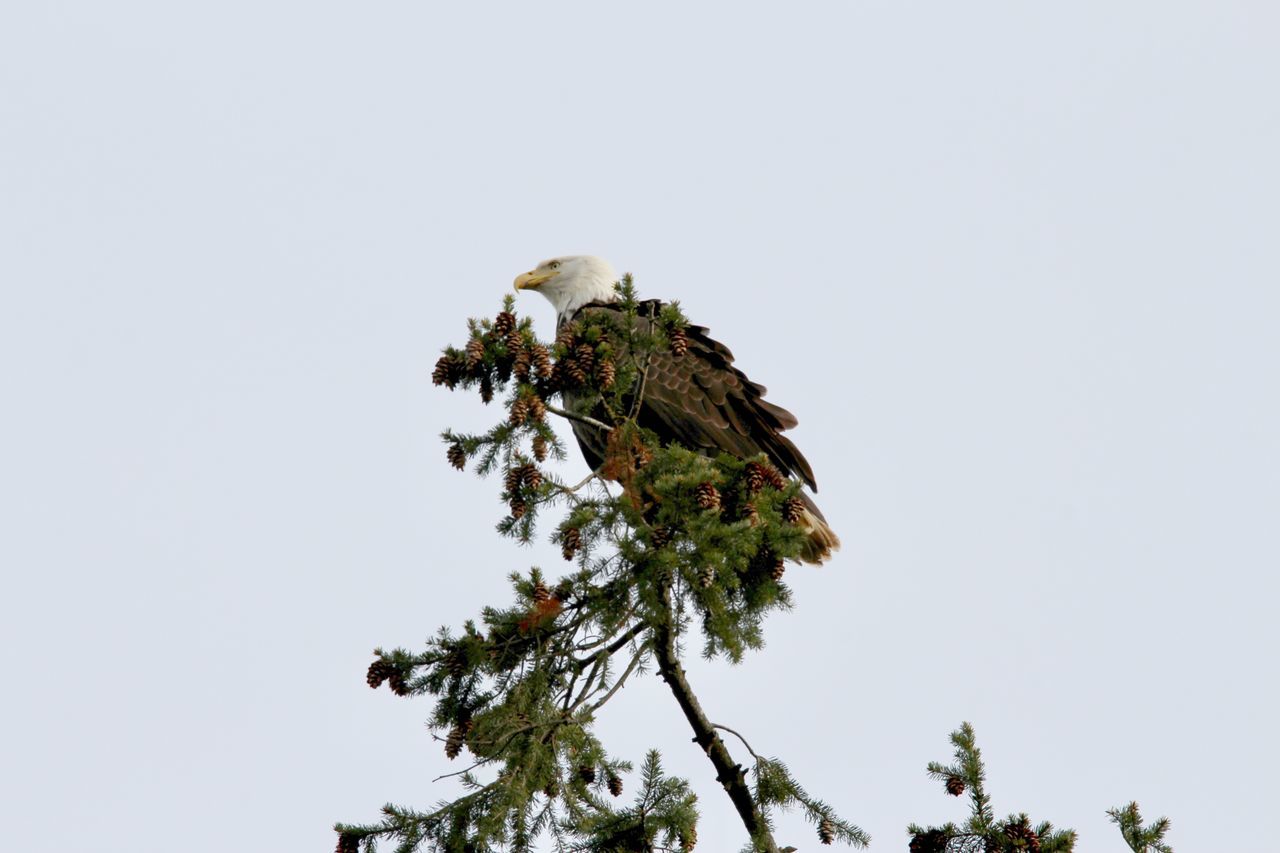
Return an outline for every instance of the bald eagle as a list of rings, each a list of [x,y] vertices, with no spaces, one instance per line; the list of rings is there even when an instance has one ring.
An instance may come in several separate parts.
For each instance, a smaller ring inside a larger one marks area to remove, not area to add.
[[[762,453],[786,476],[798,478],[816,493],[816,481],[808,461],[782,432],[799,423],[790,412],[764,400],[765,388],[751,381],[734,366],[731,350],[709,336],[705,327],[689,325],[685,330],[689,347],[682,357],[666,351],[655,352],[650,360],[637,419],[639,425],[655,432],[664,443],[677,442],[688,448],[708,454],[726,452],[743,460]],[[615,286],[619,278],[609,263],[594,256],[566,256],[545,261],[514,279],[515,290],[537,290],[553,304],[557,315],[557,330],[588,312],[610,311],[621,315]],[[802,522],[809,535],[800,560],[820,565],[841,544],[810,496],[800,492],[807,509]],[[598,428],[574,420],[572,428],[588,464],[595,470],[605,459],[605,439]],[[576,401],[569,394],[566,403],[573,407]],[[641,316],[636,322],[653,322]]]

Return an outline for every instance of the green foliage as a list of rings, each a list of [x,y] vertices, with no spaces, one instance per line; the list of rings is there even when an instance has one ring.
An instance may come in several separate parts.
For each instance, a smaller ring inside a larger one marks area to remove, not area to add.
[[[472,320],[464,348],[446,348],[432,375],[436,385],[478,391],[484,404],[501,398],[503,418],[482,434],[444,433],[450,464],[500,478],[506,512],[497,525],[498,533],[529,543],[548,509],[560,512],[550,534],[573,566],[563,577],[551,578],[537,568],[511,575],[512,602],[487,608],[458,633],[442,627],[422,652],[376,650],[367,680],[374,688],[385,682],[399,695],[434,698],[430,722],[450,759],[467,753],[469,765],[453,775],[465,793],[428,811],[387,805],[380,823],[337,826],[340,853],[374,850],[378,841],[395,842],[395,851],[529,851],[538,837],[551,838],[557,851],[690,850],[696,839],[696,798],[685,781],[664,776],[657,751],[647,754],[631,806],[620,808],[611,803],[631,765],[610,754],[593,732],[596,715],[629,679],[658,665],[674,691],[688,688],[682,676],[670,677],[676,638],[697,630],[705,655],[735,662],[762,645],[765,615],[791,605],[782,563],[800,553],[804,531],[784,519],[784,505],[799,489],[772,469],[765,458],[705,457],[676,444],[664,445],[635,422],[651,353],[678,346],[686,323],[677,306],[640,301],[628,276],[618,286],[620,312],[587,313],[549,344],[538,341],[527,319],[516,318],[510,297],[494,320]],[[770,810],[799,806],[825,837],[864,847],[868,836],[804,791],[779,761],[756,759],[754,789],[740,788],[760,817],[752,842],[760,850],[777,850],[768,832]],[[546,416],[566,416],[601,431],[609,449],[604,465],[582,484],[570,485],[540,463],[565,453]],[[716,739],[709,723],[697,735]]]
[[[997,820],[985,788],[986,772],[972,726],[966,722],[949,736],[955,749],[953,763],[930,762],[926,770],[932,778],[942,782],[946,793],[956,797],[968,792],[971,816],[963,825],[951,823],[928,828],[913,824],[908,827],[911,853],[1070,853],[1074,848],[1076,833],[1072,830],[1057,830],[1047,821],[1033,826],[1027,813],[1012,814],[1003,820]]]
[[[1107,813],[1113,823],[1118,826],[1126,842],[1134,853],[1173,853],[1172,848],[1163,840],[1172,823],[1165,817],[1161,817],[1148,826],[1144,827],[1138,804],[1131,801],[1127,806],[1109,809]]]

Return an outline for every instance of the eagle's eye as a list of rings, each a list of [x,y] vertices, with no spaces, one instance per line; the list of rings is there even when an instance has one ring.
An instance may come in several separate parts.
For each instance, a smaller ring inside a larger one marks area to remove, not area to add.
[[[562,264],[558,261],[551,261],[549,264],[549,268],[553,270],[559,269]]]

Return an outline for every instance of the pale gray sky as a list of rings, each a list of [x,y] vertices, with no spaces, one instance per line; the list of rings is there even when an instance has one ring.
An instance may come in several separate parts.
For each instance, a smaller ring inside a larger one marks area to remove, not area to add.
[[[1272,2],[1029,2],[720,4],[146,3],[9,3],[0,14],[0,498],[5,702],[0,707],[0,809],[7,848],[31,851],[331,850],[333,820],[371,820],[384,800],[426,806],[456,789],[429,780],[452,767],[422,725],[430,707],[363,686],[374,645],[411,645],[503,598],[509,570],[563,565],[553,544],[524,550],[491,535],[502,510],[493,488],[449,469],[436,433],[481,424],[494,413],[428,382],[439,347],[461,340],[466,316],[493,313],[515,274],[554,253],[593,252],[634,273],[644,295],[680,299],[802,423],[794,436],[817,470],[821,504],[847,546],[827,569],[791,569],[798,607],[770,620],[769,647],[740,667],[691,666],[710,714],[789,763],[804,784],[872,833],[874,851],[905,850],[905,823],[960,819],[965,811],[922,772],[962,719],[976,724],[997,806],[1079,829],[1084,851],[1124,851],[1103,810],[1136,797],[1149,814],[1172,816],[1177,850],[1264,850],[1278,792],[1277,583],[1280,152],[1280,12]],[[735,851],[741,831],[660,683],[630,685],[600,723],[609,745],[633,760],[654,744],[701,792],[707,851]],[[790,816],[778,837],[810,851],[812,831]],[[551,308],[532,295],[521,301],[549,334]]]

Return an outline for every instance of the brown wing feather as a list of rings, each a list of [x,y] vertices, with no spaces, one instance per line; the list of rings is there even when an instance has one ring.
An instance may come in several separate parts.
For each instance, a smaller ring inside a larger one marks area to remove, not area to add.
[[[706,328],[692,325],[685,328],[690,348],[681,358],[665,351],[654,353],[650,361],[639,419],[642,425],[691,448],[714,452],[723,451],[742,458],[762,453],[785,475],[798,476],[816,493],[816,482],[810,465],[793,443],[781,433],[799,423],[792,413],[763,399],[766,388],[751,381],[733,365],[733,355],[726,346],[710,337]],[[615,305],[592,305],[582,311],[619,310]],[[646,324],[652,321],[642,316],[637,322]]]

